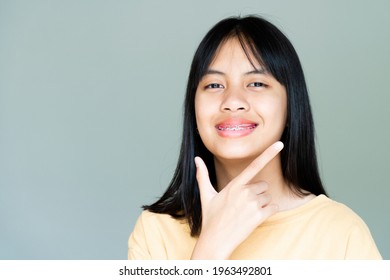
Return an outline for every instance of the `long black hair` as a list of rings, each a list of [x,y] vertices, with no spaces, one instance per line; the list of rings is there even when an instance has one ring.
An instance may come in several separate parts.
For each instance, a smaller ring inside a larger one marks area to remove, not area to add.
[[[282,171],[284,178],[294,193],[302,196],[306,193],[321,194],[326,194],[319,175],[316,155],[314,126],[308,94],[303,71],[297,53],[288,39],[279,29],[266,20],[257,16],[227,18],[217,23],[204,37],[195,53],[189,74],[184,107],[184,116],[182,142],[177,166],[168,188],[161,198],[152,204],[143,208],[152,212],[169,214],[175,218],[183,218],[187,220],[191,230],[191,236],[200,234],[202,217],[200,195],[196,178],[195,156],[200,156],[207,165],[211,182],[215,185],[216,179],[213,154],[205,147],[196,129],[195,108],[195,96],[198,85],[215,56],[218,49],[227,39],[237,38],[248,57],[252,54],[265,69],[280,83],[285,87],[287,94],[287,116],[286,127],[280,140],[284,143],[284,148],[281,152]]]

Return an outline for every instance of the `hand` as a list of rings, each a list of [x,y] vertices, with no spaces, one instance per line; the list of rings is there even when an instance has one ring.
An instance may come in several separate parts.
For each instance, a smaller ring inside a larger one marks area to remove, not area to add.
[[[199,238],[192,255],[192,259],[225,259],[229,257],[236,247],[248,237],[252,231],[270,216],[278,211],[278,206],[271,203],[271,196],[267,193],[268,185],[266,182],[248,183],[283,149],[283,143],[277,142],[268,148],[250,164],[219,193],[215,190],[210,181],[207,167],[201,158],[197,157],[195,159],[197,170],[196,175],[199,187],[202,212],[202,229]]]

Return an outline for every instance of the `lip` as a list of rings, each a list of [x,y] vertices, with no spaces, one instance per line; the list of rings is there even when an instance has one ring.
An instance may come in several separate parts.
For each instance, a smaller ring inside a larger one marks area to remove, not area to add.
[[[224,137],[233,138],[242,137],[246,136],[250,134],[255,130],[258,125],[258,124],[252,121],[246,119],[240,118],[229,118],[231,119],[227,119],[222,122],[217,124],[215,127],[219,136]]]

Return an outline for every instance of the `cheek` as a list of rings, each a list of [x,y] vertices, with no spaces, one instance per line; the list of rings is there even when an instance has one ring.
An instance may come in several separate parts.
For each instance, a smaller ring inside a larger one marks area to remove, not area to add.
[[[198,93],[195,97],[195,112],[196,122],[198,126],[198,129],[201,129],[203,125],[210,121],[210,119],[213,113],[213,109],[210,103],[205,96],[198,96]]]
[[[271,126],[284,127],[286,122],[287,116],[287,105],[284,98],[274,98],[271,97],[267,98],[263,98],[261,101],[259,100],[256,101],[256,110],[263,119],[266,124],[273,124]]]
[[[201,110],[202,106],[201,105],[198,97],[197,96],[199,95],[196,95],[195,98],[195,114],[197,126],[199,126],[199,122],[201,121],[202,114]]]
[[[276,121],[275,125],[279,126],[279,127],[284,129],[284,128],[286,124],[286,118],[287,116],[286,111],[286,107],[283,103],[279,103],[278,105],[272,113],[273,113],[275,121]]]
[[[195,97],[195,113],[197,128],[200,137],[204,145],[209,149],[212,145],[214,137],[213,138],[214,133],[214,129],[213,122],[215,114],[215,108],[210,100],[204,96],[200,97]]]
[[[287,121],[287,101],[285,97],[280,103],[280,113],[283,124],[283,126],[285,126]]]

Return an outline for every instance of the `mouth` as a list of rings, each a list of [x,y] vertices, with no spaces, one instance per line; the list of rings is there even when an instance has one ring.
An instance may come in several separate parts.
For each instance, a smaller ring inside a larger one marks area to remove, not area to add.
[[[216,125],[215,127],[217,131],[218,134],[223,137],[240,137],[245,136],[250,134],[255,130],[258,125],[258,124],[251,121],[246,120],[242,119],[230,119]]]
[[[221,131],[236,131],[251,130],[255,129],[257,126],[257,124],[253,123],[249,124],[245,124],[229,125],[217,125],[216,128]]]

